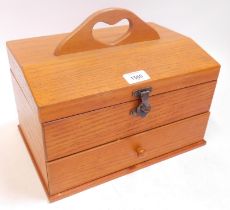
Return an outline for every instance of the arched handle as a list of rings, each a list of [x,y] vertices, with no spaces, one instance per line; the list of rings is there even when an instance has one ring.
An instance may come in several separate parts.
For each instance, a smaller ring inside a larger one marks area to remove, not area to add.
[[[96,12],[89,17],[78,27],[74,31],[68,35],[60,42],[55,51],[54,54],[58,56],[60,55],[79,52],[83,51],[96,49],[127,44],[138,42],[147,41],[152,40],[159,39],[159,35],[153,28],[143,21],[133,13],[127,10],[118,8],[109,8]],[[122,20],[123,19],[127,19],[129,22],[129,29],[120,39],[113,43],[109,44],[105,44],[101,42],[94,39],[92,32],[94,25],[99,22],[103,22],[112,25]]]

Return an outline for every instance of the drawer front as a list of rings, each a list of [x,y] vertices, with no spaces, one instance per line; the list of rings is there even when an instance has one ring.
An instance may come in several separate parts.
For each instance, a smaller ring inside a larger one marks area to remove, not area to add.
[[[135,135],[119,140],[85,151],[60,159],[47,163],[47,166],[49,181],[50,194],[53,195],[66,190],[80,185],[118,171],[129,167],[139,163],[167,153],[202,140],[204,135],[209,114],[210,113],[205,113],[167,125],[160,127]]]
[[[148,115],[144,118],[131,116],[130,111],[138,105],[139,101],[133,101],[105,108],[89,112],[66,118],[43,124],[47,154],[47,160],[49,161],[69,155],[125,137],[129,136],[160,126],[167,124],[208,111],[211,101],[216,82],[209,82],[207,83],[153,96],[149,99],[152,109]]]

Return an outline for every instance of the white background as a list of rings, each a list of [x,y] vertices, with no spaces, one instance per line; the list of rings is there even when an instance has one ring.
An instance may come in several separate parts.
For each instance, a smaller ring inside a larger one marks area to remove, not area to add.
[[[230,13],[230,5],[228,0],[220,0],[216,1],[206,0],[187,1],[183,0],[153,0],[149,1],[131,0],[112,1],[106,0],[63,1],[55,0],[38,1],[26,0],[17,1],[9,0],[0,0],[0,209],[73,209],[104,209],[115,210],[131,209],[135,210],[144,209],[175,209],[230,210],[230,117]],[[57,202],[49,204],[28,154],[17,129],[17,114],[10,77],[8,60],[4,43],[8,40],[67,32],[71,31],[89,15],[96,10],[108,7],[121,7],[126,8],[134,12],[144,20],[155,22],[191,37],[216,59],[222,66],[211,109],[212,112],[205,137],[208,142],[206,146],[192,151],[107,183],[90,189]]]

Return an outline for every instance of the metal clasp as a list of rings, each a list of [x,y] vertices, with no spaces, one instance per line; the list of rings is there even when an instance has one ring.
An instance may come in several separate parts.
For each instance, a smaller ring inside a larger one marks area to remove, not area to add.
[[[151,105],[150,105],[148,100],[150,92],[152,91],[152,87],[147,87],[149,88],[140,89],[133,92],[133,96],[134,96],[140,99],[141,100],[139,105],[137,106],[139,107],[134,108],[131,112],[130,114],[134,116],[137,116],[144,117],[149,113],[151,109]]]

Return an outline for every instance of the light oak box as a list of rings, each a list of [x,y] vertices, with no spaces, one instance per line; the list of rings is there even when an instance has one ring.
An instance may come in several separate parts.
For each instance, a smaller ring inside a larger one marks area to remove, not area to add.
[[[50,201],[54,201],[85,189],[126,174],[205,144],[203,139],[209,115],[209,110],[219,71],[220,65],[203,50],[192,39],[155,24],[144,22],[131,12],[123,9],[112,8],[96,12],[71,33],[12,41],[7,43],[8,51],[19,118],[19,129],[43,184]],[[99,22],[114,24],[123,19],[128,19],[129,26],[110,27],[102,29],[93,30],[94,25]],[[133,72],[132,85],[124,77]]]

